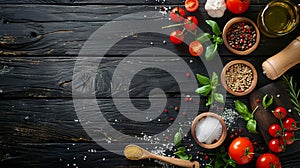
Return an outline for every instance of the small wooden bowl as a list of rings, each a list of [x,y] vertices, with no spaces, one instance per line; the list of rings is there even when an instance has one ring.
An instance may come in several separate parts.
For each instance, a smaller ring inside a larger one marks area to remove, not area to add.
[[[215,148],[219,146],[223,143],[226,138],[227,134],[227,130],[226,125],[224,121],[221,116],[218,115],[212,112],[205,112],[195,117],[191,126],[191,130],[192,136],[196,142],[198,144],[202,147],[207,149],[211,149]],[[204,118],[209,116],[214,117],[218,119],[220,122],[222,126],[222,132],[218,140],[219,141],[213,142],[215,143],[209,144],[203,143],[198,140],[196,133],[196,127],[199,121]]]
[[[254,51],[258,46],[259,45],[260,37],[260,33],[258,28],[256,24],[251,20],[247,18],[243,17],[237,17],[233,18],[227,22],[223,29],[222,37],[223,39],[225,47],[226,46],[228,50],[235,54],[240,55],[247,55]],[[246,50],[239,50],[232,48],[229,44],[227,40],[227,32],[228,32],[230,27],[234,24],[241,22],[246,22],[252,25],[254,28],[256,32],[256,40],[254,45],[253,46]]]
[[[233,60],[225,65],[221,73],[221,82],[225,89],[231,94],[237,96],[243,96],[248,94],[254,90],[257,84],[258,77],[257,72],[255,68],[250,62],[243,60]],[[236,64],[243,64],[250,68],[252,71],[253,78],[251,83],[250,87],[246,89],[246,90],[242,92],[238,92],[233,90],[227,85],[226,80],[226,73],[231,66],[235,65]]]

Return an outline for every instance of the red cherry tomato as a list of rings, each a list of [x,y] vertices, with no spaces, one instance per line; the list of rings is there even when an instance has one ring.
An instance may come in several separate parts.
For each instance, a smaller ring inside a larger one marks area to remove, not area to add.
[[[191,42],[189,45],[189,53],[193,56],[200,56],[202,54],[204,49],[203,50],[203,45],[198,41],[194,40],[196,41]]]
[[[170,36],[170,40],[172,43],[177,45],[182,43],[184,40],[184,36],[181,30],[175,30],[171,32]]]
[[[281,168],[281,164],[279,158],[275,155],[271,153],[266,153],[262,154],[257,158],[256,163],[256,168]]]
[[[269,142],[268,146],[271,151],[277,153],[283,152],[284,147],[283,143],[280,139],[274,138],[273,140],[272,138]]]
[[[268,131],[270,135],[270,136],[275,137],[280,137],[282,134],[282,129],[280,125],[276,124],[272,124],[272,126],[271,124],[268,130]]]
[[[286,109],[282,107],[278,107],[274,109],[276,110],[273,111],[274,116],[278,119],[284,119],[286,117],[287,113]]]
[[[199,4],[198,0],[186,0],[185,3],[185,7],[188,12],[194,12],[199,8]]]
[[[188,16],[187,19],[184,20],[184,24],[185,28],[192,31],[196,29],[198,25],[198,19],[194,16]]]
[[[245,164],[249,163],[252,159],[254,155],[254,148],[252,143],[248,138],[244,137],[239,137],[235,139],[234,139],[230,145],[229,148],[228,152],[230,157],[238,163],[236,164]]]
[[[170,14],[169,14],[172,21],[176,22],[180,22],[183,21],[183,20],[186,15],[186,14],[183,8],[179,7],[174,7],[170,12]]]
[[[284,128],[288,131],[295,131],[293,130],[297,129],[297,125],[295,119],[293,118],[286,118],[285,120],[284,118],[283,124]]]
[[[235,14],[239,14],[243,13],[249,8],[250,4],[250,0],[226,0],[226,4],[229,11]]]
[[[281,140],[284,141],[285,138],[285,140],[286,144],[289,145],[293,144],[294,143],[296,138],[295,137],[294,132],[285,132],[284,135],[285,136],[281,138],[284,138],[284,139]]]

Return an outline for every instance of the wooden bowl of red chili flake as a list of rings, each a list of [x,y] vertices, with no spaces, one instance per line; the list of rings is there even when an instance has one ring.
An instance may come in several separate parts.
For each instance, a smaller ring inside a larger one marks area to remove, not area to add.
[[[251,20],[247,18],[243,17],[235,17],[228,21],[224,27],[222,36],[224,43],[224,44],[231,52],[236,54],[239,55],[247,55],[254,51],[257,47],[259,43],[260,39],[260,33],[258,28],[255,23]]]
[[[257,84],[258,77],[257,72],[255,68],[250,62],[243,60],[233,60],[226,64],[223,69],[221,73],[221,82],[225,89],[231,94],[237,96],[243,96],[248,94],[253,91]]]

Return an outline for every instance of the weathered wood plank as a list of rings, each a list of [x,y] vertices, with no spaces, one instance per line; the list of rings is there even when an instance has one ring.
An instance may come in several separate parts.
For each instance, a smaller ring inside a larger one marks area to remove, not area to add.
[[[73,71],[75,66],[76,58],[72,57],[57,58],[55,57],[0,57],[0,64],[1,81],[0,86],[0,97],[4,98],[15,97],[30,97],[34,98],[43,97],[53,98],[58,97],[72,97],[72,89]],[[187,71],[181,68],[176,69],[173,73],[181,74],[180,80],[180,84],[167,72],[157,69],[148,69],[138,72],[134,72],[137,76],[130,80],[130,94],[134,97],[147,97],[149,92],[154,87],[158,87],[164,90],[169,95],[181,93],[180,92],[178,85],[189,86],[193,75],[197,73],[207,75],[207,70],[199,58],[191,57],[184,57],[183,60],[191,70],[191,77],[186,76]],[[125,90],[123,90],[127,83],[121,82],[112,86],[111,83],[111,76],[116,68],[120,63],[124,57],[106,57],[99,65],[96,81],[96,86],[95,90],[98,97],[110,97],[112,94],[117,97]],[[258,88],[271,82],[262,73],[261,64],[266,59],[259,57],[260,58],[248,56],[249,57],[237,58],[240,59],[247,59],[255,65],[259,74]],[[153,58],[153,62],[143,61],[143,57],[136,57],[135,61],[139,62],[146,65],[154,62],[163,63],[170,66],[172,65],[177,66],[181,59],[175,60],[167,60],[162,57]],[[123,61],[127,68],[122,68],[122,74],[132,74],[130,68],[134,65],[132,61],[126,62]],[[299,65],[292,68],[288,73],[294,75],[297,80],[300,76],[299,71],[300,66]],[[223,57],[222,59],[224,64],[237,57]],[[86,66],[81,68],[87,70],[91,67]]]
[[[1,143],[6,143],[10,144],[19,143],[48,142],[92,142],[93,140],[86,134],[81,125],[82,124],[89,124],[94,127],[98,124],[91,121],[84,121],[77,117],[76,111],[74,107],[74,103],[72,99],[12,99],[10,100],[0,100],[0,109]],[[181,115],[175,110],[175,106],[180,108],[181,98],[176,98],[168,97],[165,106],[161,107],[160,103],[150,105],[149,99],[138,99],[132,98],[131,102],[139,111],[138,115],[139,115],[149,122],[143,123],[126,118],[121,114],[128,114],[128,115],[136,113],[132,111],[129,107],[127,99],[97,99],[99,107],[89,106],[91,107],[85,107],[89,110],[87,115],[96,116],[101,111],[107,122],[117,130],[126,134],[134,136],[135,135],[139,136],[143,133],[153,134],[157,134],[168,127],[172,122],[170,119],[171,117],[176,118],[177,115]],[[191,104],[199,104],[199,111],[208,111],[208,108],[204,104],[206,100],[203,97],[200,102],[191,101],[189,102],[182,102],[186,105]],[[187,111],[186,119],[192,122],[193,118],[189,115],[196,112],[192,111],[192,107],[184,106],[183,108]],[[95,127],[94,130],[98,132],[101,137],[106,138],[109,136],[109,132],[101,132],[102,128]],[[141,111],[151,107],[151,113],[146,113]],[[162,98],[153,98],[153,101],[166,101]],[[164,108],[168,109],[168,113],[164,112]],[[122,113],[117,109],[123,109]],[[158,118],[151,118],[155,115]],[[115,101],[118,101],[118,105],[116,105]],[[153,129],[153,127],[158,127],[157,129]],[[86,100],[82,99],[82,103]],[[87,101],[93,101],[92,99]]]
[[[119,5],[115,6],[97,5],[70,6],[52,5],[25,5],[1,5],[0,15],[2,19],[2,23],[0,29],[0,55],[77,55],[83,45],[92,33],[105,24],[120,16],[140,11],[156,10],[158,15],[146,17],[152,20],[160,19],[162,16],[154,6],[131,6]],[[148,33],[144,34],[133,35],[127,38],[123,38],[114,49],[109,51],[108,55],[123,55],[133,50],[132,45],[137,49],[147,47],[160,47],[178,53],[178,49],[170,43],[168,37],[156,34]],[[281,38],[273,39],[262,36],[260,44],[256,51],[250,55],[257,56],[266,56],[274,54],[278,52],[291,42],[294,38],[300,34],[300,29],[296,28],[292,33]],[[196,14],[200,21],[200,28],[206,32],[210,32],[210,28],[205,24],[204,19],[210,19],[204,11],[203,7]],[[255,21],[257,16],[258,12],[263,6],[251,6],[248,12],[242,15],[250,18]],[[236,16],[227,11],[222,19],[215,19],[222,28],[229,19]],[[225,56],[232,55],[224,46],[220,47],[220,55]],[[186,46],[181,46],[180,53],[183,55],[188,55]],[[127,20],[122,20],[125,22],[134,20],[134,18],[127,18]],[[166,40],[166,44],[162,43]],[[127,32],[128,30],[123,30]]]
[[[162,5],[176,4],[181,5],[184,3],[184,0],[134,0],[136,1],[128,0],[16,0],[10,1],[12,0],[0,0],[0,5],[1,3],[6,4],[73,4],[71,5],[77,4],[81,5],[82,4],[125,4],[136,5],[140,4],[155,5],[159,4]],[[260,4],[264,4],[270,2],[267,0],[251,0],[251,4],[255,4],[259,3]],[[199,0],[199,3],[203,4],[207,1],[205,0]]]

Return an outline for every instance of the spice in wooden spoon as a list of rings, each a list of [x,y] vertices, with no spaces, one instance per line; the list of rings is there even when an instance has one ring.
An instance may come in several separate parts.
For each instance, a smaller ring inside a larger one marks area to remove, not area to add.
[[[190,168],[199,168],[200,166],[198,161],[193,161],[185,160],[177,158],[174,158],[163,156],[153,154],[146,150],[136,145],[130,144],[131,145],[127,145],[124,149],[124,154],[127,159],[132,160],[137,160],[146,159],[150,158],[162,161],[178,166]]]

